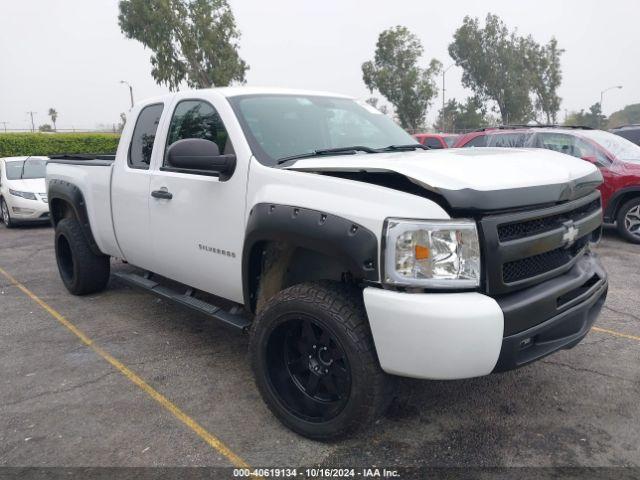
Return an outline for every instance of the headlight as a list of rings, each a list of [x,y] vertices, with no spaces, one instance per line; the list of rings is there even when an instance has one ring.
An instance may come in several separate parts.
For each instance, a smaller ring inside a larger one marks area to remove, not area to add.
[[[386,238],[384,282],[390,284],[431,288],[471,288],[479,286],[481,273],[480,250],[476,222],[468,220],[424,221],[389,218],[386,223]]]
[[[9,189],[10,194],[27,199],[32,200],[37,200],[37,199],[34,193],[30,192],[17,191],[15,190]]]

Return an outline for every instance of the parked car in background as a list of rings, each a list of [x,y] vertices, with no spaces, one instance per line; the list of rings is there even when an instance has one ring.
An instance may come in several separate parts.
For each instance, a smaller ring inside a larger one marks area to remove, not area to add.
[[[632,124],[630,125],[623,125],[610,130],[611,132],[622,137],[623,137],[639,146],[640,144],[640,124]]]
[[[0,201],[1,219],[6,228],[11,228],[20,223],[28,222],[49,221],[49,208],[46,190],[45,179],[47,158],[39,157],[9,157],[0,159]]]
[[[459,134],[441,133],[437,134],[433,133],[419,133],[412,136],[420,143],[432,149],[451,148],[460,136]]]
[[[605,181],[600,187],[603,202],[604,222],[615,223],[621,235],[628,241],[640,244],[640,147],[625,138],[605,131],[591,129],[587,127],[521,126],[508,126],[479,130],[462,136],[456,143],[455,147],[501,147],[524,148],[543,148],[563,153],[589,161],[599,168]]]

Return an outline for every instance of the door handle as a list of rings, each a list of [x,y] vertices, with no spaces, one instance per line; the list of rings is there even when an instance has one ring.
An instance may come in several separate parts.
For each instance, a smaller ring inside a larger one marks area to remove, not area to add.
[[[160,189],[162,190],[156,190],[151,192],[151,196],[155,198],[171,200],[173,196],[172,193],[168,192],[165,188],[165,190]]]

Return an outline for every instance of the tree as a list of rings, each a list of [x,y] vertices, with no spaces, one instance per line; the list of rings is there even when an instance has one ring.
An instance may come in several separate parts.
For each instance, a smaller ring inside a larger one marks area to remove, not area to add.
[[[589,107],[589,111],[585,112],[583,108],[578,112],[572,112],[565,121],[565,125],[570,126],[585,126],[595,128],[601,128],[601,125],[605,125],[608,119],[602,113],[600,103],[598,102]]]
[[[120,134],[122,132],[126,123],[127,117],[126,119],[126,114],[123,112],[121,112],[120,115],[120,121],[117,126],[117,130]]]
[[[623,125],[636,124],[640,124],[640,103],[625,106],[622,110],[617,111],[613,113],[609,116],[608,125],[609,128],[614,128]]]
[[[235,18],[226,0],[120,0],[118,21],[122,32],[129,38],[138,40],[153,52],[151,57],[152,75],[158,84],[166,84],[170,90],[177,90],[183,81],[191,88],[208,88],[214,86],[226,86],[234,82],[245,83],[245,74],[249,67],[240,57],[238,51],[238,42],[240,34],[236,27]]]
[[[527,39],[528,46],[527,51],[532,73],[532,89],[535,96],[535,106],[536,110],[544,115],[547,124],[555,124],[557,120],[557,114],[560,108],[561,102],[561,98],[557,95],[557,90],[561,83],[562,77],[560,58],[564,50],[559,48],[556,39],[552,38],[547,46],[541,46],[534,41],[530,36]]]
[[[562,52],[554,38],[547,46],[541,46],[530,37],[522,37],[515,31],[511,32],[497,15],[487,14],[485,26],[481,27],[478,19],[466,16],[461,27],[456,30],[453,41],[449,46],[449,53],[459,67],[463,68],[462,85],[473,90],[478,98],[483,101],[490,100],[494,101],[501,116],[503,124],[514,123],[526,123],[535,117],[535,108],[543,112],[550,119],[554,118],[559,108],[560,100],[556,93],[562,77],[559,58]],[[535,106],[532,102],[532,96],[536,99]]]
[[[438,122],[434,126],[435,129],[443,132],[452,131],[456,132],[469,131],[484,127],[490,125],[490,120],[487,116],[486,106],[476,97],[468,97],[464,103],[460,103],[453,99],[449,100],[445,105],[444,110],[440,109]]]
[[[416,131],[423,126],[427,109],[433,98],[438,94],[434,78],[441,70],[442,64],[438,61],[432,58],[428,68],[422,68],[417,64],[424,51],[420,40],[405,27],[397,26],[384,31],[379,36],[373,61],[362,63],[363,81],[371,92],[377,90],[392,104],[401,126],[409,131]]]
[[[374,108],[381,112],[381,113],[386,114],[388,113],[388,109],[386,105],[381,105],[378,98],[376,97],[371,97],[366,100],[366,103],[370,105]]]
[[[53,130],[50,124],[43,124],[38,127],[38,130],[41,132],[52,132]]]
[[[48,114],[52,121],[53,126],[53,130],[56,131],[57,130],[56,123],[58,116],[58,112],[53,108],[49,108],[48,113]]]

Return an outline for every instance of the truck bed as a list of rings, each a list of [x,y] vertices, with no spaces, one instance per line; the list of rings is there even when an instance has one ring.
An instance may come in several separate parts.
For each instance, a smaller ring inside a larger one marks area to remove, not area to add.
[[[47,163],[47,190],[49,191],[52,182],[58,182],[58,188],[66,188],[71,185],[80,190],[82,197],[82,208],[86,208],[90,228],[96,243],[101,252],[113,256],[122,257],[115,236],[111,215],[111,201],[110,196],[112,168],[116,157],[112,155],[52,155]],[[61,186],[59,182],[66,184]]]

